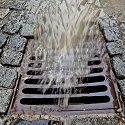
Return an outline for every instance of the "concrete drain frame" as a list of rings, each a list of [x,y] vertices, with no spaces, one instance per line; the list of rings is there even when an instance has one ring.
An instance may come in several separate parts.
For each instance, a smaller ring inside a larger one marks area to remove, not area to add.
[[[15,90],[15,97],[14,97],[8,113],[11,114],[32,114],[53,115],[75,115],[96,114],[100,114],[114,113],[118,111],[121,108],[120,103],[119,97],[116,91],[117,87],[113,77],[114,77],[112,71],[110,67],[110,63],[109,61],[107,62],[104,58],[105,58],[109,57],[108,56],[107,52],[106,55],[102,60],[101,57],[95,57],[88,61],[88,67],[90,67],[90,72],[87,76],[82,78],[82,77],[78,78],[79,83],[76,87],[75,85],[71,90],[73,94],[69,97],[69,104],[67,108],[60,108],[58,105],[58,99],[61,99],[64,95],[64,93],[62,89],[62,94],[59,94],[59,90],[58,86],[54,85],[51,87],[43,94],[41,90],[42,89],[44,88],[44,85],[38,83],[39,80],[42,79],[42,73],[39,69],[41,65],[41,61],[39,60],[35,60],[35,58],[32,54],[32,53],[37,45],[33,45],[33,41],[30,41],[28,47],[27,45],[27,50],[22,63],[21,70],[21,77],[18,84],[16,89]],[[78,90],[74,93],[75,89],[77,89]],[[36,65],[34,68],[34,64]]]

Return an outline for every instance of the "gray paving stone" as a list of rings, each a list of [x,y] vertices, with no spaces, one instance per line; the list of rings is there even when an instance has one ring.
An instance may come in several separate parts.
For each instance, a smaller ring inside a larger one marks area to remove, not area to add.
[[[51,121],[47,120],[35,120],[31,122],[31,125],[46,125],[50,124],[51,125],[51,123],[48,123]],[[56,125],[56,124],[55,123],[55,125]]]
[[[2,48],[6,43],[8,36],[9,35],[3,34],[1,31],[0,33],[0,48]]]
[[[4,120],[0,118],[0,125],[5,125],[5,121]]]
[[[124,51],[121,57],[122,60],[125,62],[125,52]],[[125,51],[125,50],[124,50]]]
[[[15,51],[10,50],[6,50],[2,53],[1,57],[1,61],[2,65],[6,65],[15,66],[20,66],[21,64],[22,59],[23,57],[23,53]]]
[[[20,21],[20,20],[24,15],[24,11],[18,11],[15,10],[11,11],[12,12],[8,15],[8,19],[12,21],[13,20],[15,20]]]
[[[124,79],[125,77],[125,63],[120,56],[116,56],[111,59],[113,69],[115,74],[118,79]]]
[[[123,43],[123,41],[119,40],[118,41],[112,42],[110,42],[106,43],[106,46],[108,51],[111,56],[117,55],[121,54],[119,55],[123,54],[124,50],[125,52],[125,47]]]
[[[117,27],[107,27],[109,28],[105,28],[103,31],[103,34],[107,42],[117,41],[117,40],[121,39],[122,34]]]
[[[11,3],[9,6],[10,9],[15,10],[21,10],[25,9],[25,5],[27,0],[14,0],[16,1],[12,2]]]
[[[13,51],[24,52],[27,42],[27,39],[19,35],[17,35],[10,37],[7,41],[7,43],[5,47],[6,50],[9,49]]]
[[[32,38],[33,38],[34,34],[33,35],[35,26],[31,24],[25,23],[21,25],[23,26],[22,27],[20,35],[25,37]]]
[[[1,0],[0,3],[0,7],[3,8],[9,8],[15,10],[21,10],[25,9],[25,4],[27,0]]]
[[[122,96],[125,97],[125,79],[121,80],[118,80],[119,85],[122,93]]]
[[[0,88],[0,113],[6,113],[10,103],[13,91],[12,89],[4,89]]]
[[[21,26],[18,22],[17,24],[17,21],[13,20],[15,21],[11,21],[3,25],[3,27],[2,31],[5,33],[10,34],[14,34],[18,32]]]
[[[27,12],[24,12],[23,16],[21,18],[20,22],[23,23],[25,24],[23,25],[28,24],[34,26],[35,23],[37,23],[37,21],[35,17],[35,14],[29,11],[25,11]]]
[[[15,69],[6,68],[1,66],[0,69],[0,87],[9,88],[11,89],[14,88],[14,87],[16,83],[17,77],[17,73]]]
[[[125,34],[125,21],[124,21],[120,23],[120,27],[121,31]]]
[[[0,56],[2,54],[3,50],[1,48],[0,51]]]
[[[100,17],[98,21],[99,23],[100,29],[103,30],[106,28],[113,27],[117,27],[117,21],[113,18],[115,17]]]
[[[0,10],[0,19],[2,19],[9,13],[9,9],[5,9],[3,8],[1,9]]]
[[[0,7],[3,8],[7,8],[13,3],[11,2],[15,0],[0,0]]]
[[[79,120],[75,120],[69,125],[120,125],[117,119],[113,118],[108,117],[110,118],[91,118],[87,117],[89,118],[77,119]]]
[[[31,122],[27,121],[23,121],[16,123],[10,125],[31,125]]]
[[[2,28],[3,24],[3,20],[1,18],[0,20],[0,30]]]

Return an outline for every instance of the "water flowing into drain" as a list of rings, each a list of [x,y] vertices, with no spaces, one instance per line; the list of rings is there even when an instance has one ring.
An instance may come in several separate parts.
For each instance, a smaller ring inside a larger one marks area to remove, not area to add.
[[[114,113],[120,108],[118,99],[116,92],[117,88],[114,83],[113,78],[112,70],[110,68],[110,63],[105,44],[104,40],[98,28],[97,22],[97,18],[101,16],[106,16],[103,11],[100,5],[99,0],[66,0],[30,0],[27,8],[28,12],[27,18],[32,15],[28,13],[32,13],[36,10],[34,18],[35,20],[28,20],[36,26],[34,32],[34,38],[36,39],[31,39],[28,43],[25,55],[20,68],[21,75],[14,100],[10,110],[12,114],[31,114],[54,115],[77,115],[110,113]]]
[[[68,88],[71,88],[77,84],[78,84],[78,77],[85,77],[85,75],[91,73],[91,70],[87,67],[89,59],[93,55],[95,56],[97,52],[97,46],[101,45],[100,43],[102,39],[102,37],[99,32],[97,22],[97,18],[102,10],[97,6],[99,5],[99,1],[95,0],[91,5],[87,0],[57,0],[50,0],[46,1],[41,1],[41,2],[38,8],[35,13],[37,21],[37,26],[35,30],[34,31],[34,35],[35,41],[39,43],[39,47],[36,49],[35,56],[34,58],[39,59],[40,57],[42,63],[39,68],[44,72],[38,72],[43,76],[43,80],[39,82],[44,83],[48,82],[49,81],[45,88],[40,90],[44,93],[45,93],[52,85],[54,81],[59,87],[61,92],[62,88],[63,89],[64,95],[63,100],[62,98],[58,100],[58,105],[62,107],[67,107],[68,105],[69,98],[72,93],[72,91]],[[33,73],[37,75],[36,71]]]

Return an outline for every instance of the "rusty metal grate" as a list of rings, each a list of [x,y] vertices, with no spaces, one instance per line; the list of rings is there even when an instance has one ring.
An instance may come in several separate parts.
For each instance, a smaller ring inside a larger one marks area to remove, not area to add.
[[[119,103],[117,95],[115,91],[115,87],[112,79],[110,73],[112,72],[107,61],[105,61],[99,57],[95,57],[88,61],[88,66],[90,69],[90,74],[89,74],[85,77],[79,77],[78,80],[78,85],[73,87],[68,90],[67,88],[67,91],[71,91],[72,95],[69,98],[69,102],[68,100],[69,106],[66,108],[60,108],[58,105],[58,99],[62,99],[64,95],[64,90],[59,90],[58,86],[57,85],[53,83],[53,86],[48,89],[45,93],[43,93],[44,85],[40,84],[42,79],[42,75],[43,71],[39,70],[42,64],[40,60],[36,60],[34,56],[28,51],[23,62],[22,67],[22,75],[21,79],[19,83],[18,90],[17,94],[11,109],[11,113],[16,113],[20,114],[25,113],[31,114],[29,113],[38,114],[43,114],[64,115],[76,115],[92,113],[109,113],[116,112],[119,107]],[[47,82],[43,84],[48,84],[48,80]]]

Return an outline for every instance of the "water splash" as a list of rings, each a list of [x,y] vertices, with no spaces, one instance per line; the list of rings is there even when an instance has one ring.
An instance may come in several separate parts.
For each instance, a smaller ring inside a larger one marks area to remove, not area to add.
[[[60,89],[64,88],[65,92],[63,99],[62,98],[58,100],[59,106],[66,107],[68,106],[68,99],[69,97],[72,93],[69,88],[71,88],[78,84],[78,77],[83,77],[90,72],[89,68],[87,68],[88,61],[91,57],[97,53],[97,47],[101,41],[102,40],[102,36],[100,35],[97,23],[97,18],[100,14],[101,11],[100,6],[99,0],[71,0],[57,0],[50,0],[44,1],[46,0],[41,0],[38,7],[35,12],[35,16],[37,23],[36,29],[34,31],[34,36],[35,40],[39,43],[39,47],[36,49],[35,56],[37,57],[41,57],[42,65],[41,70],[43,70],[44,71],[43,76],[44,80],[41,82],[43,83],[49,80],[48,84],[46,85],[45,86],[44,93],[50,87],[52,87],[54,82]]]

